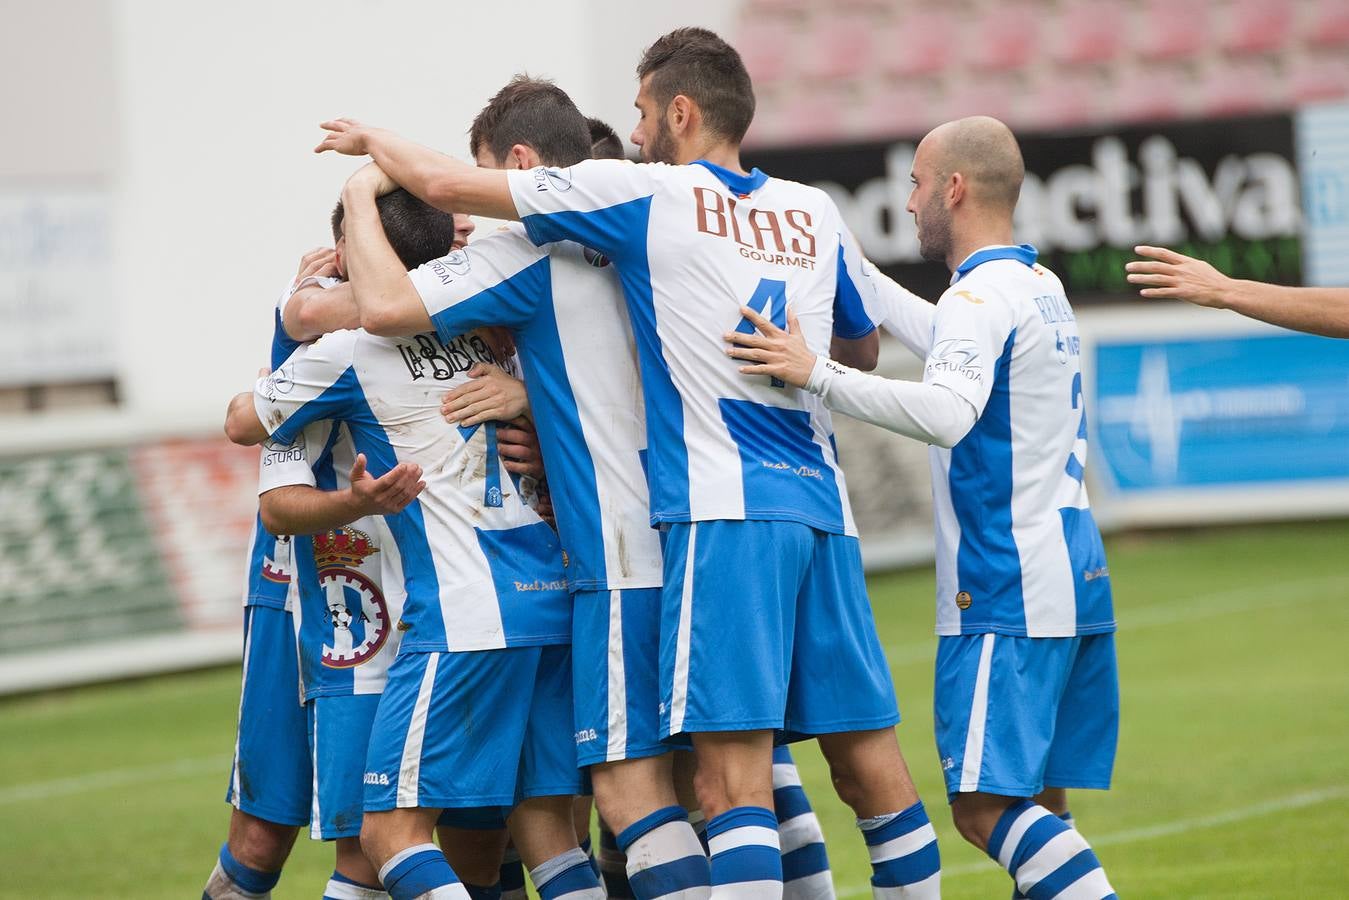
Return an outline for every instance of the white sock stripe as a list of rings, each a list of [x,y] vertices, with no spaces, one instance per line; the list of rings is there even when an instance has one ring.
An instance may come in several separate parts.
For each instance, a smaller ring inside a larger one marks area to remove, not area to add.
[[[786,763],[776,763],[772,765],[773,789],[802,785],[799,771],[794,764]]]
[[[1080,834],[1070,829],[1054,836],[1029,859],[1025,862],[1012,874],[1023,893],[1029,894],[1031,888],[1089,846]]]
[[[783,896],[785,900],[836,900],[831,871],[827,870],[784,882]]]
[[[985,634],[982,643],[963,757],[960,786],[960,791],[977,791],[979,782],[986,725],[989,681],[995,634]]]
[[[378,900],[389,896],[383,891],[333,880],[329,880],[323,892],[325,900]]]
[[[603,887],[597,886],[584,888],[555,896],[554,900],[606,900],[607,895]]]
[[[788,853],[807,845],[824,842],[824,836],[817,816],[811,811],[779,823],[778,828],[781,852]]]
[[[1020,842],[1029,828],[1043,817],[1051,815],[1044,807],[1035,805],[1021,814],[1012,824],[998,854],[998,862],[1005,869],[1010,869],[1011,861]]]
[[[1057,895],[1056,900],[1100,900],[1111,895],[1115,892],[1102,868],[1098,867],[1088,872],[1072,883]]]
[[[698,886],[659,895],[651,900],[709,900],[710,890],[708,886]]]
[[[610,761],[623,760],[626,756],[628,725],[627,719],[626,676],[624,657],[622,604],[622,590],[610,590],[609,595],[609,618],[607,666],[608,686],[608,703],[606,759]]]
[[[881,844],[868,846],[871,863],[876,864],[904,857],[922,849],[936,840],[935,830],[929,822],[913,830]]]
[[[702,856],[705,852],[692,826],[683,820],[665,823],[637,839],[629,848],[625,869],[630,878],[649,868],[691,856]]]
[[[872,887],[873,900],[940,900],[941,894],[941,872],[939,871],[921,881],[907,885],[891,887]]]
[[[435,888],[431,891],[419,895],[413,900],[471,900],[470,896],[462,883],[456,883]]]
[[[758,845],[770,847],[780,852],[780,846],[777,830],[763,826],[747,825],[728,830],[709,839],[710,854],[714,855],[741,847]]]
[[[409,725],[398,775],[396,805],[401,808],[418,806],[420,766],[431,697],[440,653],[427,653],[427,661]]]
[[[779,881],[765,881],[740,882],[714,885],[711,895],[714,900],[765,900],[765,898],[779,898],[783,896],[783,883]]]
[[[440,848],[433,842],[407,848],[399,852],[389,859],[379,871],[378,876],[381,883],[383,885],[389,873],[402,862],[413,855],[429,850],[434,850],[438,852]]]
[[[670,712],[670,734],[681,732],[686,711],[691,633],[691,608],[693,600],[693,586],[697,523],[690,524],[678,627]]]

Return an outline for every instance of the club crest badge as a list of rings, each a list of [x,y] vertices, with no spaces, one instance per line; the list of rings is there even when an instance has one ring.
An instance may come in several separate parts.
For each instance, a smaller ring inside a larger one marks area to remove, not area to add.
[[[319,584],[326,597],[332,631],[331,643],[325,642],[322,655],[322,665],[332,668],[355,668],[375,657],[386,643],[392,626],[384,596],[380,590],[359,568],[365,558],[379,551],[364,532],[348,527],[343,527],[314,537],[313,546]]]

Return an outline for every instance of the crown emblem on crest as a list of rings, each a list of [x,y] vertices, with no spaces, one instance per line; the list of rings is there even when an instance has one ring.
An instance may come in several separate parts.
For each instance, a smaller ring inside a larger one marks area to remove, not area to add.
[[[320,569],[335,566],[357,567],[367,557],[379,551],[366,533],[349,527],[344,527],[315,535],[313,539],[313,548],[316,567]]]

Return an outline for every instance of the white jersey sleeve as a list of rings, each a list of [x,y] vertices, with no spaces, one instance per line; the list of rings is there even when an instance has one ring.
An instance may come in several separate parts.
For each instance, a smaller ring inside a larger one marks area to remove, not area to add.
[[[521,225],[513,224],[476,241],[470,246],[420,267],[410,273],[410,278],[442,340],[450,340],[455,336],[485,325],[498,325],[514,329],[525,327],[535,316],[549,289],[548,253],[533,244]]]
[[[317,480],[312,466],[329,439],[334,424],[328,420],[320,420],[304,428],[292,442],[285,444],[270,440],[264,443],[259,465],[259,495],[280,487],[296,485],[317,487]]]
[[[572,240],[618,259],[632,246],[645,247],[645,236],[632,234],[632,209],[649,202],[656,189],[660,175],[667,167],[660,164],[636,164],[621,160],[587,160],[565,169],[543,167],[508,172],[510,188],[518,212],[531,240],[540,245],[561,240]]]
[[[999,360],[1015,334],[1014,313],[1011,307],[1001,296],[985,291],[986,296],[977,296],[969,290],[947,290],[937,305],[933,321],[932,345],[926,356],[924,383],[943,386],[969,402],[977,414],[982,414],[991,392]]]
[[[295,440],[305,426],[320,419],[339,418],[350,409],[359,394],[353,368],[353,357],[357,332],[343,331],[326,335],[311,344],[300,347],[279,367],[269,375],[259,379],[254,389],[254,404],[258,417],[275,442],[287,444]]]
[[[830,409],[927,443],[950,448],[967,434],[976,421],[975,409],[968,400],[941,384],[926,384],[886,378],[861,372],[820,356],[805,388],[820,396]]]
[[[911,292],[880,271],[874,270],[873,279],[877,290],[878,302],[876,321],[887,331],[897,338],[912,352],[921,359],[926,359],[931,348],[936,307],[923,298]],[[868,260],[867,265],[874,269]]]

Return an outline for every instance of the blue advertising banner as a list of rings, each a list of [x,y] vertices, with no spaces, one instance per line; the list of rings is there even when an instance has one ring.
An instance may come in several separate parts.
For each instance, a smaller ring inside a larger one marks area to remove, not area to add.
[[[1349,483],[1349,341],[1282,332],[1169,340],[1100,341],[1095,348],[1095,398],[1088,410],[1092,427],[1092,463],[1098,484],[1121,498],[1177,489],[1287,486],[1330,481]]]

